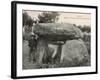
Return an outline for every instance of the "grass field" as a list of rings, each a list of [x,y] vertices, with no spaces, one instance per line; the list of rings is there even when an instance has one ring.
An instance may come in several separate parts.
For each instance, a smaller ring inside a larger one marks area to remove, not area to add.
[[[47,63],[42,64],[44,63],[40,64],[35,63],[37,62],[29,61],[29,50],[28,41],[23,41],[23,69],[34,69],[47,68],[52,68],[65,67],[71,67],[84,66],[85,65],[86,66],[90,66],[90,55],[88,58],[88,62],[87,62],[84,60],[82,64],[79,63],[77,59],[73,59],[73,62],[68,61],[63,63],[55,62],[51,63],[53,62],[49,63],[45,64]],[[75,57],[75,54],[74,55]]]

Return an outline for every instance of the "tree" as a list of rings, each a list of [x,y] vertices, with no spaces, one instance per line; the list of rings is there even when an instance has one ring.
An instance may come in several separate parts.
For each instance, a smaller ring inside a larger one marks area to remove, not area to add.
[[[41,13],[38,17],[39,21],[39,23],[52,23],[58,20],[58,16],[60,15],[56,12],[45,12]]]
[[[88,32],[87,33],[91,32],[91,30],[90,26],[83,25],[85,26],[82,28],[83,33],[84,32]]]
[[[87,32],[87,33],[91,32],[91,27],[86,25],[82,26],[80,25],[76,26],[83,32]]]
[[[33,20],[27,13],[28,12],[24,12],[23,15],[23,40],[28,40],[30,36],[30,34],[32,30]]]
[[[23,15],[23,26],[28,25],[29,27],[33,25],[33,21],[31,17],[26,13],[28,12],[24,12]]]

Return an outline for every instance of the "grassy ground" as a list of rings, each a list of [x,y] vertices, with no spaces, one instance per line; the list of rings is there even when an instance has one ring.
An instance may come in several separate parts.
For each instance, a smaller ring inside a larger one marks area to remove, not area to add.
[[[30,69],[43,68],[50,68],[59,67],[57,63],[53,63],[43,64],[37,64],[36,62],[30,61],[29,60],[29,50],[28,43],[29,42],[25,41],[23,43],[23,69]]]
[[[88,62],[84,61],[83,64],[81,64],[76,60],[78,59],[72,60],[75,62],[69,62],[63,63],[61,64],[57,62],[49,63],[45,64],[47,63],[43,64],[37,64],[36,62],[30,61],[29,60],[29,50],[28,43],[29,42],[25,41],[23,43],[23,69],[33,69],[46,68],[51,68],[64,67],[72,67],[79,66],[90,65],[90,57],[89,55]]]

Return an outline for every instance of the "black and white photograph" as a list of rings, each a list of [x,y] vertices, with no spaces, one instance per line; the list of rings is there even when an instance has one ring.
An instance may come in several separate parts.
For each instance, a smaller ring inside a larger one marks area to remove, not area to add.
[[[59,75],[57,76],[64,75],[85,74],[97,73],[97,41],[96,43],[97,35],[97,8],[96,6],[76,5],[53,4],[46,3],[18,2],[14,1],[16,2],[12,2],[12,15],[13,13],[12,20],[12,36],[13,42],[12,49],[12,77],[15,78],[43,77],[50,76]]]
[[[64,12],[38,11],[33,11],[23,10],[23,69],[32,69],[49,68],[53,68],[68,67],[91,66],[91,45],[91,14],[87,13],[69,12]]]

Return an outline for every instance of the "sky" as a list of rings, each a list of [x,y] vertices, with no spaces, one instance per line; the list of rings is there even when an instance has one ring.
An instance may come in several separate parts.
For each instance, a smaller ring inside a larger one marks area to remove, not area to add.
[[[73,12],[75,13],[69,12],[57,12],[61,15],[59,15],[59,21],[58,19],[57,23],[69,23],[79,25],[86,25],[90,26],[91,24],[91,14],[87,13],[83,13]],[[28,11],[24,11],[22,12],[27,12],[29,16],[31,16],[32,19],[35,18],[37,19],[38,15],[42,13],[43,12],[37,11],[30,11],[26,10]]]

